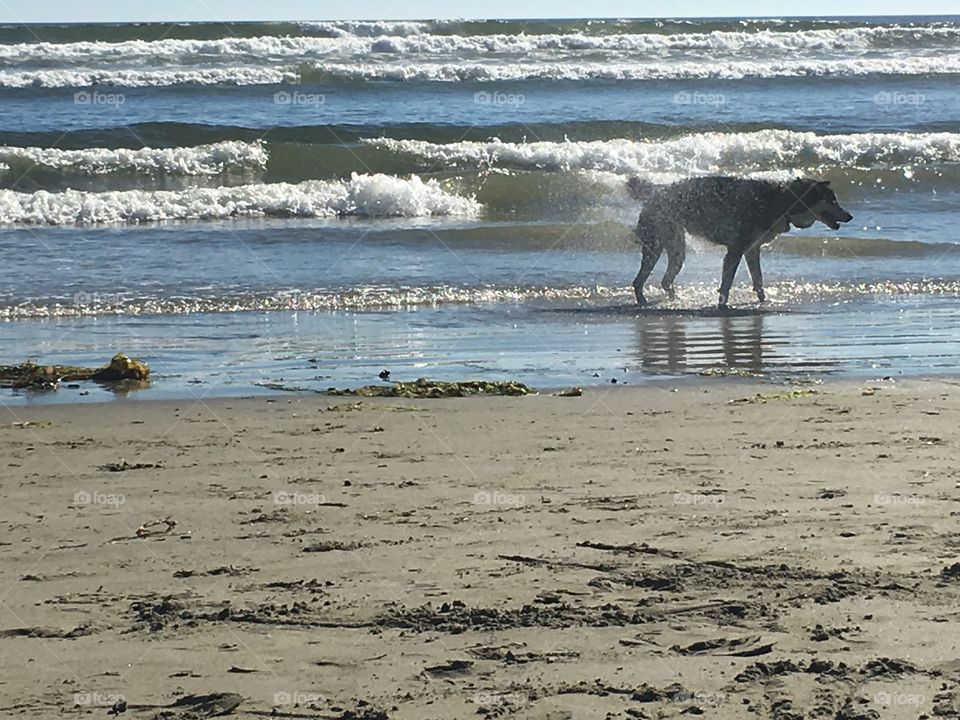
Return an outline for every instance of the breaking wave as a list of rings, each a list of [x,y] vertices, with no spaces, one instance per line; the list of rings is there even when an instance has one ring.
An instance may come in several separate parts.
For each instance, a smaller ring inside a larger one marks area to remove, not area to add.
[[[19,88],[39,87],[46,88],[81,88],[99,85],[114,87],[157,87],[181,85],[233,85],[237,86],[256,85],[271,85],[297,82],[299,78],[296,68],[278,68],[247,66],[193,69],[108,70],[79,69],[75,70],[59,69],[0,72],[0,87]]]
[[[185,176],[216,175],[235,170],[264,169],[267,165],[267,152],[262,143],[228,141],[194,147],[126,149],[93,148],[82,150],[66,150],[54,148],[22,147],[0,147],[0,162],[12,168],[37,169],[66,174],[85,175],[103,175],[116,173],[181,175]]]
[[[528,80],[583,81],[594,80],[656,80],[705,79],[728,80],[756,78],[823,76],[841,77],[875,75],[891,76],[950,75],[960,74],[960,54],[943,54],[934,56],[890,57],[871,57],[839,59],[741,60],[714,62],[708,60],[657,62],[567,62],[532,61],[498,64],[464,61],[441,63],[410,62],[406,63],[328,63],[318,66],[300,66],[299,77],[304,82],[362,81],[483,82],[510,82]]]
[[[54,193],[43,191],[28,193],[0,189],[0,223],[51,225],[113,223],[133,223],[190,219],[203,220],[239,217],[417,217],[450,215],[471,217],[478,212],[480,207],[476,200],[451,193],[435,180],[424,181],[416,176],[406,179],[383,175],[354,175],[349,180],[256,184],[233,187],[195,188],[182,190],[89,192],[71,190]]]
[[[596,51],[637,55],[645,58],[695,51],[709,51],[714,57],[726,54],[798,51],[852,54],[864,51],[897,48],[901,45],[952,49],[960,38],[960,28],[887,26],[782,32],[766,31],[751,33],[736,31],[668,34],[658,33],[592,35],[581,32],[533,35],[519,34],[474,35],[470,36],[428,34],[425,24],[354,23],[327,26],[334,37],[282,37],[276,36],[242,37],[201,40],[173,39],[124,41],[120,42],[28,43],[0,45],[0,66],[33,63],[87,64],[102,62],[124,62],[187,63],[248,60],[295,60],[303,62],[318,56],[352,56],[376,54],[450,56],[474,56],[581,51]]]
[[[620,59],[598,62],[561,61],[523,57],[522,61],[492,63],[476,60],[448,58],[446,62],[405,61],[365,62],[349,61],[299,62],[287,65],[255,65],[252,57],[248,65],[190,67],[184,66],[165,69],[112,69],[108,68],[6,69],[0,72],[0,88],[82,88],[96,86],[137,88],[188,85],[204,86],[217,85],[242,86],[294,83],[435,82],[509,82],[529,80],[579,81],[602,80],[668,80],[697,79],[734,80],[748,78],[817,77],[951,75],[960,74],[960,53],[933,55],[823,59],[811,58],[748,60],[666,60],[659,62]]]
[[[377,36],[414,36],[430,32],[432,28],[443,25],[445,21],[318,21],[314,22],[301,22],[300,27],[307,30],[324,32],[336,37],[345,36],[372,37]]]
[[[863,167],[955,162],[960,161],[960,133],[869,133],[830,135],[784,130],[763,130],[743,133],[708,132],[655,141],[620,140],[512,143],[495,140],[487,142],[470,141],[439,144],[424,141],[383,138],[367,141],[392,152],[417,156],[429,162],[457,168],[498,168],[566,171],[589,170],[622,174],[643,173],[697,174],[728,171],[736,172],[814,167],[826,165]]]

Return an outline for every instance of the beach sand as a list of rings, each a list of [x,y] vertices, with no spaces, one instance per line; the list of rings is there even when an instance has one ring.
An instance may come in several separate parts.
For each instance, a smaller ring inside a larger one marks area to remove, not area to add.
[[[202,718],[234,705],[235,717],[361,718],[661,718],[701,715],[716,718],[881,718],[958,717],[960,669],[960,501],[956,447],[960,400],[957,384],[946,380],[795,385],[712,379],[657,387],[587,390],[582,397],[533,396],[431,400],[355,399],[312,396],[4,409],[0,428],[0,463],[4,500],[0,508],[0,717],[105,717],[112,704],[127,718]]]

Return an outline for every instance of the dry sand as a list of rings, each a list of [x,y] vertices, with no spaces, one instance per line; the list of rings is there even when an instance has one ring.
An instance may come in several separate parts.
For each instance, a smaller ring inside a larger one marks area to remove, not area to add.
[[[0,426],[3,502],[0,511],[0,717],[106,717],[113,703],[124,718],[203,718],[238,703],[234,717],[363,718],[663,718],[693,715],[720,718],[880,718],[956,717],[960,698],[960,498],[956,450],[960,391],[949,381],[854,383],[798,387],[711,380],[672,387],[591,389],[582,398],[538,397],[409,401],[305,397],[8,409]]]

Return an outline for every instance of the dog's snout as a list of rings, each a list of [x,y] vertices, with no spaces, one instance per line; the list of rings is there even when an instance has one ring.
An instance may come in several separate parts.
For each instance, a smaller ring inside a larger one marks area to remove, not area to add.
[[[845,209],[838,205],[835,205],[828,214],[830,215],[832,219],[839,223],[845,223],[851,221],[853,218],[852,214]]]

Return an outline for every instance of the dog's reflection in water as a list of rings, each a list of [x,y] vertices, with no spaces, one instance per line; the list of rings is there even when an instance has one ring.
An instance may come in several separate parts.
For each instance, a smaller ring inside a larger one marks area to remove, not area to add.
[[[664,316],[651,316],[636,318],[637,342],[636,354],[642,369],[657,372],[687,372],[719,367],[757,372],[763,371],[774,358],[776,345],[781,344],[764,337],[764,315],[742,316],[692,320],[688,318]]]

